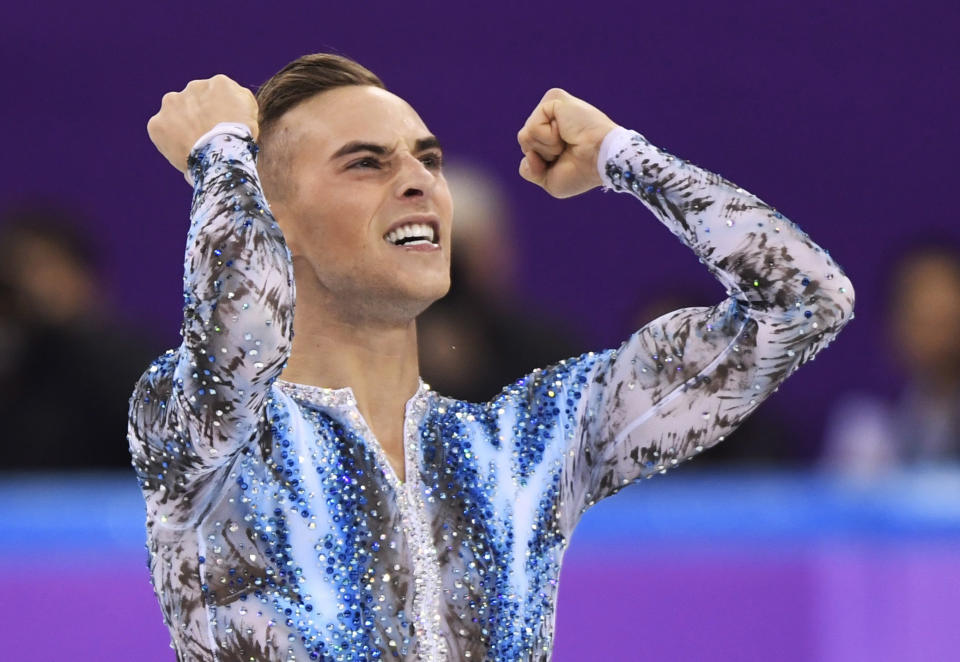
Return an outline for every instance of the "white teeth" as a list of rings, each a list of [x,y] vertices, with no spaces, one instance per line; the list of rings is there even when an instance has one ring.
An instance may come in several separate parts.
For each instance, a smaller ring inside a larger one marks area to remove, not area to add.
[[[400,241],[410,238],[423,238],[408,242],[403,245],[413,245],[431,243],[436,243],[436,235],[433,227],[429,224],[417,223],[410,223],[395,229],[385,235],[384,239],[389,242],[396,245]]]

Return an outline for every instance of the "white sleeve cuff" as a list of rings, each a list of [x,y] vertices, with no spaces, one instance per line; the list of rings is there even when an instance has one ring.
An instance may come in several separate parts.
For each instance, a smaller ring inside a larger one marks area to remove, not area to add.
[[[229,133],[233,135],[239,134],[245,137],[252,138],[252,132],[246,124],[235,122],[220,122],[210,130],[204,134],[196,141],[191,149],[190,154],[201,147],[216,135],[224,133]],[[190,173],[190,167],[183,173],[186,180],[191,187],[195,186]]]
[[[629,139],[633,132],[621,126],[617,126],[609,131],[602,141],[599,151],[597,166],[598,172],[602,181],[606,183],[606,164]]]

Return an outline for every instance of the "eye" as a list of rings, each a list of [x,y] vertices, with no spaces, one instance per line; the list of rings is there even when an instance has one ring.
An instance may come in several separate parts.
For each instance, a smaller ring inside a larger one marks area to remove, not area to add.
[[[434,169],[441,169],[443,158],[439,152],[433,152],[425,155],[421,157],[422,162],[429,168]]]
[[[350,164],[347,168],[368,167],[372,167],[378,170],[381,166],[380,162],[376,158],[370,157],[365,157],[361,159]]]

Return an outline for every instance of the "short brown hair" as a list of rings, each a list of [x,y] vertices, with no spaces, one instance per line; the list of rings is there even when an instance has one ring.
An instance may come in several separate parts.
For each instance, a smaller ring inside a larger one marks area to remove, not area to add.
[[[259,110],[258,115],[260,152],[258,166],[267,195],[277,197],[284,193],[285,168],[287,160],[284,156],[286,141],[283,136],[276,135],[276,127],[281,117],[296,105],[320,93],[340,87],[356,85],[387,89],[379,77],[352,59],[340,55],[328,53],[316,53],[302,56],[289,63],[260,86],[256,94]]]

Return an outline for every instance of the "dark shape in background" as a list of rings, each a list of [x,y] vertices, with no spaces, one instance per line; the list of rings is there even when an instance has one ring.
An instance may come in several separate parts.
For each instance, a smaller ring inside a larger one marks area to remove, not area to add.
[[[131,386],[160,345],[118,318],[105,295],[94,238],[87,234],[78,212],[39,201],[9,210],[0,219],[0,419],[3,423],[2,469],[50,469],[130,467],[129,453],[121,440],[125,438],[127,406]]]

